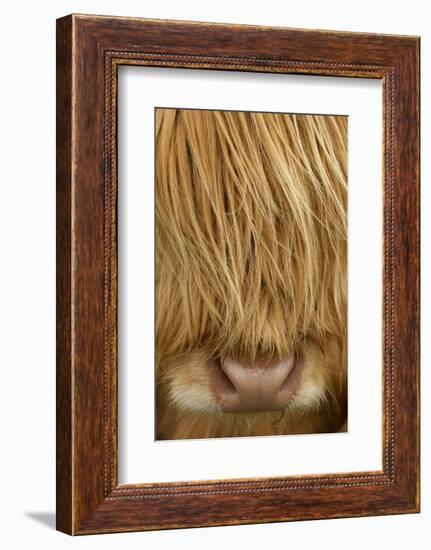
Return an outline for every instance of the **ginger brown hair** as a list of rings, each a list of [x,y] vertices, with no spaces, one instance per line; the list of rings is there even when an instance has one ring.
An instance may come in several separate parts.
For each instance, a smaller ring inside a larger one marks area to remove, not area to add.
[[[347,291],[347,117],[174,109],[156,109],[156,324],[157,438],[236,436],[338,430],[346,417]],[[205,363],[212,356],[231,357],[252,364],[260,358],[283,359],[295,352],[304,356],[304,371],[301,387],[292,404],[282,415],[275,413],[247,414],[225,414],[212,395]]]

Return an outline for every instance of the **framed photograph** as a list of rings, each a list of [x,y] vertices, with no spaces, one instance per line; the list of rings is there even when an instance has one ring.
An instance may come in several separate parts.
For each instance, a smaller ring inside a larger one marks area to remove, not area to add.
[[[57,20],[57,528],[68,535],[419,512],[419,37],[81,15],[71,15]]]

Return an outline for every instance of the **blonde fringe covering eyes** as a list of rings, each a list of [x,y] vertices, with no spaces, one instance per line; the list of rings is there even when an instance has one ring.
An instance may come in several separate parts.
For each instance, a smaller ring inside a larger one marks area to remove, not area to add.
[[[343,340],[346,334],[347,312],[347,117],[168,109],[156,109],[156,316],[157,362],[189,353],[196,349],[211,349],[212,353],[254,361],[261,357],[285,358],[307,337],[323,343],[331,335]]]

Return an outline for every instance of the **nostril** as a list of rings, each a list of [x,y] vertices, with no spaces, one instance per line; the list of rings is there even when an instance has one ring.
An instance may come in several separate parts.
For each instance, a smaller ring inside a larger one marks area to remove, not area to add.
[[[236,393],[236,389],[235,386],[230,378],[223,368],[224,360],[225,359],[218,357],[211,359],[210,363],[211,371],[211,384],[213,388],[217,394],[226,393]]]

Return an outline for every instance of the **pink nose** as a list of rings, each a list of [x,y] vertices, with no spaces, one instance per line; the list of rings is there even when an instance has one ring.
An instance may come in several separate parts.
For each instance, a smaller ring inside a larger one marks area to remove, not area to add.
[[[218,368],[213,371],[212,386],[217,399],[225,412],[256,412],[282,410],[289,404],[298,385],[300,370],[300,362],[294,354],[289,359],[276,362],[261,362],[253,366],[226,358],[218,362]]]

